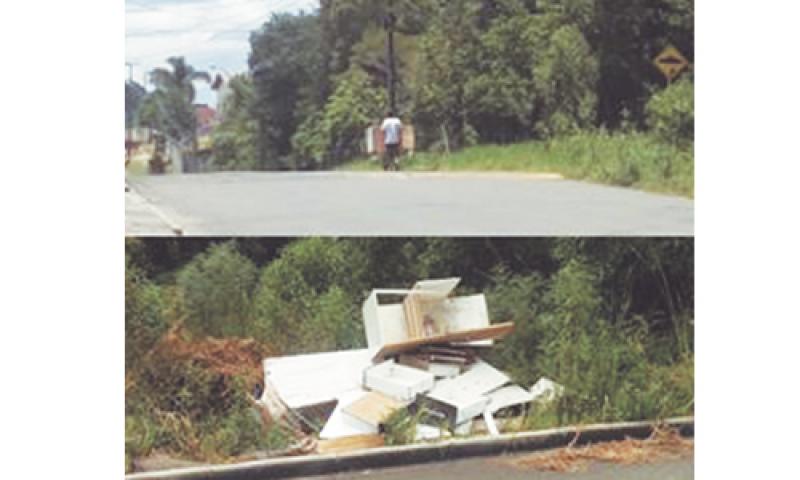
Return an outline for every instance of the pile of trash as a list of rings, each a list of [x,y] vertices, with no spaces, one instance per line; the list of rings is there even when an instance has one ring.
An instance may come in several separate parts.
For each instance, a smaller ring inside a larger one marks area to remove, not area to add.
[[[544,378],[529,390],[511,383],[509,376],[481,359],[482,354],[492,348],[494,341],[513,332],[513,323],[490,324],[485,295],[451,296],[460,278],[418,281],[411,289],[375,289],[365,301],[362,310],[368,348],[364,349],[270,358],[264,361],[264,392],[260,402],[274,419],[289,419],[309,432],[318,433],[321,442],[343,440],[351,449],[360,446],[374,446],[387,419],[399,409],[420,413],[415,438],[421,440],[474,433],[478,420],[490,435],[498,435],[502,427],[494,420],[498,412],[524,408],[534,400],[552,398],[561,392],[560,386]]]

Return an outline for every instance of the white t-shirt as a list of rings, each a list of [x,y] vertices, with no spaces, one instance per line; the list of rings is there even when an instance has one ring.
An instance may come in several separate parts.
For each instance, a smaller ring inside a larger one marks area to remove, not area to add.
[[[402,123],[398,117],[389,117],[384,120],[380,129],[384,132],[384,144],[399,144],[402,133]]]

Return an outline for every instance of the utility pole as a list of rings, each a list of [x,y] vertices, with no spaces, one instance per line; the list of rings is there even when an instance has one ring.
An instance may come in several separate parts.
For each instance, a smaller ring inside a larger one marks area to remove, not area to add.
[[[394,40],[394,32],[396,20],[394,13],[394,0],[388,0],[388,8],[386,17],[384,21],[384,25],[387,33],[387,63],[388,67],[387,84],[390,109],[397,114],[396,105],[396,78],[395,63]]]

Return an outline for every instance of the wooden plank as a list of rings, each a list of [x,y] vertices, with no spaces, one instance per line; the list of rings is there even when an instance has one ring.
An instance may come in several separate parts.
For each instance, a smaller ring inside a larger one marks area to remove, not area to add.
[[[385,446],[384,437],[378,434],[369,434],[367,435],[359,435],[327,440],[319,440],[317,443],[317,451],[321,454],[349,452]]]
[[[371,392],[360,399],[345,407],[344,412],[373,426],[377,427],[385,421],[392,413],[401,408],[405,408],[403,404],[389,397],[378,392]]]
[[[418,296],[410,293],[403,301],[403,307],[407,330],[409,339],[417,339],[423,337],[423,314],[421,310],[420,300]]]
[[[372,361],[380,361],[390,356],[392,356],[415,349],[421,346],[428,345],[466,342],[501,338],[513,331],[514,326],[513,322],[507,322],[484,328],[476,329],[425,338],[412,340],[384,345],[374,356]]]

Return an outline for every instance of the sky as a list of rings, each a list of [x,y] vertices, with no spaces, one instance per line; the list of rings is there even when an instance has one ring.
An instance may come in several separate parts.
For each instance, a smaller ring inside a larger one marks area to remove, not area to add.
[[[310,12],[319,6],[319,0],[126,0],[126,63],[132,64],[133,79],[144,85],[147,72],[157,67],[166,66],[166,58],[173,56],[184,56],[189,64],[197,69],[214,73],[215,70],[230,74],[247,71],[250,32],[261,26],[273,13],[306,11]],[[198,84],[196,102],[216,105],[216,96],[206,85]],[[130,72],[126,64],[125,73],[127,79]]]

